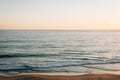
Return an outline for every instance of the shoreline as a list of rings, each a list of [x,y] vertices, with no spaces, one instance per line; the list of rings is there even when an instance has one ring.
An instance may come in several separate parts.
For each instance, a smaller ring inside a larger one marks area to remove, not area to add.
[[[120,80],[120,74],[90,74],[76,75],[50,75],[38,73],[29,73],[25,74],[21,74],[13,76],[6,76],[0,75],[0,80]]]
[[[35,72],[31,73],[0,73],[0,76],[4,76],[9,77],[21,75],[32,75],[33,74],[42,75],[40,74],[44,75],[57,76],[75,76],[80,75],[93,74],[112,74],[119,75],[120,73],[119,71],[113,72],[108,72],[110,71],[106,72],[103,72],[105,71],[100,72],[96,71],[97,72],[89,72],[91,73],[85,72],[81,72],[83,73],[77,72],[52,72],[40,73],[41,72],[35,73],[37,72],[33,73]]]

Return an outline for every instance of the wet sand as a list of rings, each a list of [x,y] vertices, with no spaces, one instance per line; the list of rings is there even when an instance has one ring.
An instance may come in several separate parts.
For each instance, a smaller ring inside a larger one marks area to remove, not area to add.
[[[62,76],[58,75],[60,76],[53,75],[49,75],[35,74],[25,74],[23,75],[19,75],[10,77],[0,76],[0,80],[120,80],[120,75],[110,74],[88,74],[84,75],[72,76]]]

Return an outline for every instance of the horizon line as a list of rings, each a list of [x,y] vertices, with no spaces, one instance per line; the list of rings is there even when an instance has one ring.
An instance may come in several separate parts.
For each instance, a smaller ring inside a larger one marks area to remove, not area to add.
[[[8,31],[6,30],[17,31],[21,30],[25,31],[23,30],[28,31],[33,31],[31,30],[38,31],[120,31],[120,30],[115,29],[117,30],[104,30],[100,29],[102,30],[95,29],[97,30],[92,29],[94,30],[90,29],[0,29],[1,32],[2,30],[5,31],[5,30]]]

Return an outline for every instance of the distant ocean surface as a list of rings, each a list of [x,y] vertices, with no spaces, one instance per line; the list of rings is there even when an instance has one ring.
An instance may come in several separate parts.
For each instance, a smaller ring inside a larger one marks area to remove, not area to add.
[[[58,73],[62,72],[71,73],[108,73],[120,73],[120,31],[61,31],[33,30],[0,30],[0,73],[7,74],[31,73]]]

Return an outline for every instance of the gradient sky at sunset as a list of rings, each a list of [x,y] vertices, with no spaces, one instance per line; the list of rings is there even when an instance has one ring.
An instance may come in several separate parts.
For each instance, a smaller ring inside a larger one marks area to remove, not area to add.
[[[49,29],[68,30],[120,30],[120,0],[0,0],[0,29],[45,29],[49,30]]]

